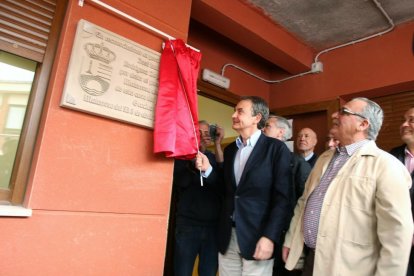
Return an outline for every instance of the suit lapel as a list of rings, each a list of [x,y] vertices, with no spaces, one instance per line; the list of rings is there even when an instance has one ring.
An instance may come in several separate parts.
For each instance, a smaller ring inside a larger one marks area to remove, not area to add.
[[[234,165],[235,159],[238,149],[238,148],[235,142],[234,143],[230,149],[230,151],[229,155],[231,158],[229,165],[230,166],[229,169],[231,172],[230,174],[232,187],[235,189],[236,189],[236,182],[234,169]]]
[[[405,163],[405,146],[406,145],[402,146],[401,145],[400,150],[397,157],[404,165]]]

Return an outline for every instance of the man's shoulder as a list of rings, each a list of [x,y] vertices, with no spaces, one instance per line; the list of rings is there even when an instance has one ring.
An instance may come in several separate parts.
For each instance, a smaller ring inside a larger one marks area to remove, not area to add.
[[[291,153],[292,157],[292,162],[299,163],[305,163],[305,162],[307,163],[305,159],[301,156],[293,152]]]
[[[309,171],[309,173],[312,168],[311,165],[301,156],[294,153],[291,153],[292,157],[292,166],[294,171],[296,171],[296,169],[307,171]]]
[[[224,151],[228,151],[236,148],[237,150],[237,146],[236,141],[234,141],[230,143],[226,146],[225,145]]]
[[[269,145],[273,145],[278,147],[285,146],[286,146],[287,149],[286,143],[278,139],[266,136],[267,135],[262,134],[259,139],[259,142],[261,139],[262,143]]]
[[[398,146],[391,149],[390,152],[392,155],[397,156],[403,154],[404,154],[404,152],[406,145],[404,144],[399,146]]]
[[[373,143],[367,143],[367,144],[363,146],[364,152],[363,151],[361,155],[372,155],[382,164],[387,164],[387,166],[389,166],[393,164],[401,163],[396,157],[396,155],[395,155],[390,152],[388,152],[378,147],[377,147],[375,142],[371,142]],[[399,148],[403,147],[404,146],[400,146]],[[400,165],[402,164],[397,164]]]

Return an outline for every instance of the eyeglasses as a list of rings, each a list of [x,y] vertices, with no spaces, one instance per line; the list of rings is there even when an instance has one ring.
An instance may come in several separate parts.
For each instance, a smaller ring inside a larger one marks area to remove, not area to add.
[[[344,107],[343,107],[339,109],[338,112],[339,115],[352,115],[357,116],[363,119],[367,119],[366,117],[361,114],[354,112]]]

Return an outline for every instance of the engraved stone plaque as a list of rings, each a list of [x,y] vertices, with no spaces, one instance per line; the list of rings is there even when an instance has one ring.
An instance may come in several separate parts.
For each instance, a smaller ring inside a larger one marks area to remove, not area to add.
[[[61,106],[86,112],[146,127],[153,128],[154,120],[154,112],[158,89],[158,81],[160,53],[125,38],[84,20],[80,20],[78,24],[61,101]]]

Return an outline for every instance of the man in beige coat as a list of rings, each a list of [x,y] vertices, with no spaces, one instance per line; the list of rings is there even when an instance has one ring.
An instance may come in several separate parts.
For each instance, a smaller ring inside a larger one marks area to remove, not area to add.
[[[340,142],[340,148],[324,152],[319,158],[305,185],[304,194],[299,200],[284,243],[283,254],[287,269],[292,270],[297,264],[303,251],[307,253],[303,275],[327,276],[342,275],[348,276],[395,275],[405,276],[409,256],[413,231],[409,192],[412,180],[405,167],[396,159],[376,146],[375,140],[383,122],[383,111],[377,104],[365,98],[356,98],[345,104],[338,112],[332,114],[334,135]]]

